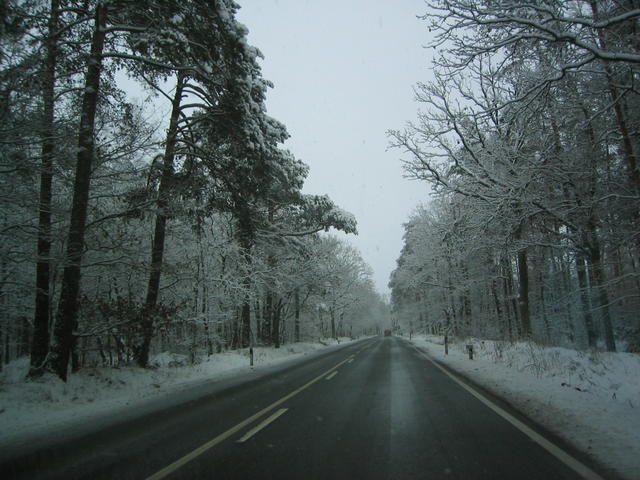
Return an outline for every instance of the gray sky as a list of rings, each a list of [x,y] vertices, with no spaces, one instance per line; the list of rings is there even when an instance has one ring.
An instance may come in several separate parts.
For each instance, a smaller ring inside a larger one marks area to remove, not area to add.
[[[402,246],[403,224],[414,207],[429,196],[426,183],[403,179],[399,159],[401,152],[395,150],[387,151],[386,129],[400,128],[416,114],[412,85],[429,78],[430,54],[421,46],[428,42],[426,23],[415,17],[426,9],[423,0],[237,0],[242,7],[237,18],[249,28],[249,42],[264,53],[263,76],[275,83],[268,95],[268,113],[286,125],[292,138],[285,145],[294,155],[309,165],[311,170],[304,189],[308,193],[327,193],[339,206],[355,215],[358,223],[359,236],[347,236],[374,270],[374,280],[380,293],[388,293],[387,283]]]

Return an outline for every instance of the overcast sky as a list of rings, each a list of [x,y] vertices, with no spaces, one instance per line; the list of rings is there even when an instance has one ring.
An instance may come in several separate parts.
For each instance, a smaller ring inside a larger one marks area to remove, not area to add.
[[[357,217],[359,236],[346,236],[361,252],[364,259],[374,270],[375,283],[380,293],[388,293],[388,280],[402,246],[403,224],[415,206],[429,197],[426,183],[403,179],[400,159],[401,151],[387,150],[386,130],[401,127],[416,114],[412,85],[429,78],[430,53],[422,47],[428,40],[427,23],[415,18],[426,9],[423,0],[240,0],[241,9],[237,18],[249,28],[249,42],[264,53],[263,76],[274,83],[267,100],[268,113],[285,124],[292,138],[285,145],[297,157],[309,165],[311,170],[304,189],[306,193],[327,194],[341,207]]]

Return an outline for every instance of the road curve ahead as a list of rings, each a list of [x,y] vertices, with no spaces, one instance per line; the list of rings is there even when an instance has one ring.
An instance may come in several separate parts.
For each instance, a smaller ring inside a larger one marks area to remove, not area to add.
[[[530,426],[474,388],[454,379],[407,341],[393,337],[379,337],[347,346],[262,377],[219,390],[192,401],[94,434],[5,464],[5,478],[108,478],[165,479],[427,479],[510,479],[602,479],[596,472]]]

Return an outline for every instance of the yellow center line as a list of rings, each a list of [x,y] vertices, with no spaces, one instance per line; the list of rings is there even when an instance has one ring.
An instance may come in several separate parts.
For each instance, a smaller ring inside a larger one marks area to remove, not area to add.
[[[295,390],[286,395],[217,436],[150,476],[145,480],[158,480],[163,479],[189,462],[225,440],[288,400],[319,381],[348,361],[353,356],[350,356]]]
[[[237,441],[237,443],[243,443],[263,429],[282,415],[289,409],[285,408],[281,408],[273,414],[268,417],[254,428],[250,430]]]

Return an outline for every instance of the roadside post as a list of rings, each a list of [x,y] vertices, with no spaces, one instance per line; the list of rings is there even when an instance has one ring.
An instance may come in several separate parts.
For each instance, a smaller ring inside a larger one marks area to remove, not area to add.
[[[467,353],[468,351],[469,359],[472,360],[473,360],[473,345],[471,344],[467,344],[466,347]]]
[[[444,337],[445,355],[448,355],[448,335],[446,334],[445,333]]]
[[[250,366],[253,367],[254,365],[254,354],[253,347],[250,347],[249,351],[250,361]]]

